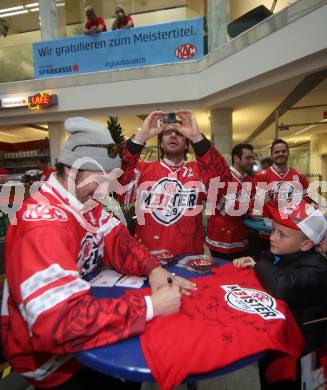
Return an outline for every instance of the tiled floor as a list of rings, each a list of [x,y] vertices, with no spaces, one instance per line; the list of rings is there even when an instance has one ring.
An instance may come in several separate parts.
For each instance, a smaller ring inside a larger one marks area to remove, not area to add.
[[[260,390],[259,380],[257,366],[255,363],[242,369],[230,374],[206,381],[199,382],[196,387],[197,390]],[[28,383],[20,376],[14,373],[8,379],[0,381],[0,390],[33,390],[33,387],[28,385]],[[144,383],[141,390],[159,390],[159,388],[156,384]],[[176,386],[175,390],[187,390],[186,385]]]
[[[197,384],[197,390],[260,390],[259,376],[258,373],[257,364],[252,364],[241,369],[235,372],[210,380],[206,381],[202,381]],[[144,383],[141,390],[159,390],[158,386],[154,384]],[[175,388],[175,390],[187,390],[186,385],[182,385]]]

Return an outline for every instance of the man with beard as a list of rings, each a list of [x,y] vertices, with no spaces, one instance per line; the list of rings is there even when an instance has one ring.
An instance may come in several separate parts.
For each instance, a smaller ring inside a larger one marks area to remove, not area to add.
[[[264,203],[268,203],[278,208],[285,206],[285,202],[288,202],[292,200],[298,201],[307,195],[307,190],[309,183],[304,175],[293,168],[288,166],[289,148],[288,143],[281,139],[275,139],[271,146],[271,156],[273,164],[255,175],[256,188],[256,200],[264,199]],[[259,231],[260,242],[259,247],[261,250],[269,248],[269,239],[270,233],[263,231]],[[263,209],[258,208],[255,202],[253,213],[251,217],[255,219],[259,219],[262,218]]]
[[[151,250],[161,250],[166,249],[174,255],[189,253],[202,255],[204,250],[203,243],[202,206],[211,178],[218,177],[222,180],[230,180],[230,174],[228,166],[225,160],[206,138],[200,133],[194,113],[190,111],[178,111],[167,115],[174,119],[168,123],[163,122],[164,112],[157,111],[149,114],[139,131],[127,142],[123,157],[122,168],[125,172],[120,182],[125,185],[131,183],[129,192],[125,194],[125,203],[130,204],[136,200],[136,209],[138,219],[136,229],[136,237]],[[158,135],[161,155],[160,161],[150,162],[139,161],[140,153],[147,140]],[[189,145],[189,141],[194,149],[196,160],[191,162],[185,161]],[[176,113],[181,120],[175,118]]]
[[[253,146],[249,144],[242,143],[237,145],[233,148],[231,153],[232,163],[230,170],[232,178],[222,191],[223,195],[217,203],[215,214],[211,216],[208,221],[208,227],[206,239],[206,244],[209,248],[212,256],[225,259],[232,260],[236,257],[244,256],[247,252],[248,246],[248,242],[244,223],[244,218],[252,203],[252,199],[254,191],[254,179],[252,178],[254,157]]]
[[[271,146],[271,157],[273,161],[273,165],[257,174],[255,178],[257,185],[257,193],[259,197],[264,188],[261,189],[260,183],[267,183],[266,201],[276,203],[282,196],[284,200],[290,200],[296,194],[303,197],[307,195],[307,190],[309,183],[304,175],[293,168],[288,166],[289,150],[288,144],[283,139],[275,139]]]

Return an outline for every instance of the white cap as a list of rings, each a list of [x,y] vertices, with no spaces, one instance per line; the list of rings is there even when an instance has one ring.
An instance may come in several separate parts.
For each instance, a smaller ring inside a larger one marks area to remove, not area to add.
[[[316,245],[320,243],[325,236],[327,231],[327,222],[325,217],[315,204],[309,203],[305,200],[301,200],[298,204],[291,204],[278,210],[274,205],[266,204],[265,206],[264,213],[267,213],[278,223],[296,230],[302,231],[306,236],[308,238],[313,241]]]

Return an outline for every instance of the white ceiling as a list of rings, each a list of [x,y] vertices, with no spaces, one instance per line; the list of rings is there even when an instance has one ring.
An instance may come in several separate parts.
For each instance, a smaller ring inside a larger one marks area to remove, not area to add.
[[[295,78],[282,83],[258,90],[254,93],[249,94],[230,101],[224,104],[224,107],[229,107],[233,108],[233,138],[235,143],[244,141],[282,101],[296,86],[301,80],[301,78]],[[32,140],[47,138],[49,133],[26,127],[4,126],[0,126],[0,141],[5,142],[20,142]],[[327,111],[327,107],[302,110],[287,111],[279,120],[285,124],[292,123],[300,123],[317,122],[323,120],[323,112]],[[295,142],[300,143],[309,141],[312,134],[327,132],[327,125],[318,125],[305,130],[309,126],[293,127],[286,131],[281,131],[279,136],[290,142]],[[319,104],[327,104],[327,79],[318,86],[299,102],[296,106],[312,105]],[[142,120],[136,116],[119,115],[118,111],[119,119],[127,137],[131,136],[142,124]],[[253,143],[257,149],[263,148],[269,144],[274,137],[275,133],[275,124],[270,126],[253,141]],[[209,137],[209,110],[200,109],[195,112],[201,131]],[[106,126],[107,116],[98,116],[90,118]],[[46,128],[46,124],[38,124]],[[304,132],[300,134],[296,135],[300,130]]]
[[[184,6],[186,5],[186,0],[165,0],[164,4],[161,0],[90,0],[84,2],[87,4],[91,4],[95,7],[97,14],[103,16],[106,20],[114,16],[114,9],[117,4],[121,4],[124,5],[128,13],[137,13],[148,12],[154,10]],[[28,13],[6,17],[10,27],[9,32],[11,34],[39,30],[38,12],[29,11]],[[80,23],[84,21],[84,16],[80,6],[80,0],[57,0],[57,3],[65,3],[65,7],[59,8],[59,17],[63,19],[67,25]],[[0,10],[20,6],[37,3],[39,0],[0,0]]]
[[[301,80],[297,78],[286,83],[282,83],[271,88],[267,88],[248,97],[251,106],[246,111],[247,115],[251,115],[252,119],[249,119],[251,125],[254,125],[250,132],[252,132],[277,106],[291,91]],[[323,120],[323,112],[327,110],[327,80],[325,80],[297,103],[295,107],[326,104],[326,107],[313,108],[309,109],[293,110],[287,112],[278,120],[284,124],[307,123],[318,122]],[[292,143],[296,142],[300,143],[309,141],[312,134],[327,132],[327,125],[316,125],[304,131],[308,126],[292,127],[288,130],[280,131],[279,136]],[[258,147],[265,147],[275,135],[275,124],[270,126],[255,139],[253,143]],[[239,137],[244,139],[247,131],[245,126],[237,125],[237,114],[235,120],[235,132]],[[295,134],[302,130],[302,134]],[[262,100],[260,103],[260,96]]]
[[[6,142],[11,143],[24,142],[43,139],[48,138],[48,133],[44,131],[22,126],[10,126],[0,126],[0,142]],[[46,125],[41,125],[46,127]]]

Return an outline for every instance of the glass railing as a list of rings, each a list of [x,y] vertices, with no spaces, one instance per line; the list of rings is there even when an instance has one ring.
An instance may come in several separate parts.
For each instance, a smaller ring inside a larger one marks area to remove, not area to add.
[[[276,7],[272,10],[271,2],[235,0],[167,0],[163,6],[162,0],[155,0],[151,2],[144,2],[137,0],[129,0],[124,2],[128,14],[132,16],[136,28],[151,28],[164,23],[183,22],[189,19],[205,16],[203,29],[198,33],[204,36],[204,45],[208,47],[209,53],[227,42],[262,22],[274,13],[277,13],[287,6],[289,6],[289,2],[272,2]],[[34,31],[15,35],[9,35],[5,38],[0,38],[0,83],[30,79],[34,79],[34,66],[32,50],[32,41],[40,41],[40,31]],[[94,2],[98,14],[104,17],[109,30],[112,24],[115,2],[111,1],[98,0]],[[83,24],[73,24],[82,17],[83,10],[79,9],[71,20],[76,21],[66,26],[67,40],[76,38],[83,40]],[[304,0],[292,1],[290,8],[299,3],[296,17],[300,17],[306,13],[308,8],[313,7],[311,2]],[[263,38],[266,34],[266,29],[257,36],[253,37],[249,40],[245,39],[245,45],[254,40]],[[70,3],[66,2],[66,23],[69,23],[69,14],[73,14],[72,10],[67,8]],[[72,67],[76,70],[79,66],[74,60],[64,64]],[[322,4],[324,0],[317,0],[317,3]],[[75,1],[75,8],[81,2]],[[27,42],[23,44],[15,45],[15,43]],[[45,68],[40,71],[42,77]],[[127,55],[130,49],[126,47]],[[289,14],[284,16],[288,20]],[[91,69],[86,71],[100,71]],[[168,41],[161,43],[165,45]],[[272,32],[268,29],[268,34]],[[26,36],[26,40],[22,37]]]
[[[32,79],[34,78],[34,70],[32,48],[32,43],[28,43],[19,45],[6,47],[0,47],[0,83]]]

